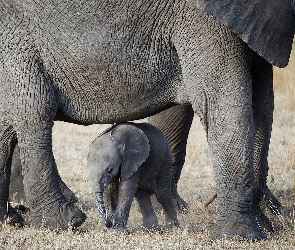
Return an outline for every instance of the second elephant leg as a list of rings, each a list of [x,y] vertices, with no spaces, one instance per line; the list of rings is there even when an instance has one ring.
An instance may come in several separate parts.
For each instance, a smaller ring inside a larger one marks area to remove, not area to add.
[[[176,186],[180,178],[181,172],[185,161],[187,140],[190,129],[194,115],[194,112],[191,105],[176,105],[153,116],[148,118],[148,121],[162,131],[169,143],[172,153],[172,162],[173,176]],[[178,194],[177,200],[177,204],[180,211],[185,211],[188,209],[188,205]]]
[[[2,222],[6,221],[8,224],[24,226],[24,221],[21,215],[16,212],[9,203],[9,189],[11,169],[11,164],[12,154],[14,147],[16,143],[16,134],[11,126],[5,126],[3,123],[0,127],[0,221]]]
[[[204,44],[196,39],[187,41],[189,48],[183,50],[181,46],[176,46],[183,62],[189,63],[183,66],[183,75],[194,111],[199,115],[205,129],[211,153],[215,180],[217,189],[218,219],[215,225],[211,230],[211,237],[218,238],[223,236],[232,237],[237,236],[254,239],[263,239],[267,237],[256,223],[253,211],[252,202],[254,181],[253,158],[254,128],[252,106],[252,81],[249,69],[248,48],[235,36],[226,29],[219,29],[224,33],[222,39],[227,38],[231,46],[227,47],[226,41],[216,52],[215,43],[211,44],[206,43],[206,52],[211,45],[215,54],[205,54],[206,63],[202,62],[202,57],[198,56]]]
[[[272,195],[267,186],[268,166],[268,153],[271,134],[272,126],[274,105],[273,82],[273,78],[272,65],[255,53],[253,53],[251,73],[253,84],[252,83],[253,95],[253,110],[254,132],[254,151],[253,160],[255,180],[254,181],[253,204],[255,214],[260,225],[267,230],[272,230],[271,224],[266,216],[262,212],[260,208],[260,203],[264,197],[267,197],[273,204],[279,212],[283,208],[276,198]]]

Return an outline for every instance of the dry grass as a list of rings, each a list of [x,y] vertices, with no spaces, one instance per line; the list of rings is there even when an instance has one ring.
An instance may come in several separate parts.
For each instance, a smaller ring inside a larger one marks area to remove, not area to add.
[[[117,234],[102,227],[97,216],[91,190],[88,171],[86,165],[88,146],[92,141],[108,125],[97,125],[86,127],[56,122],[53,134],[54,144],[54,153],[62,178],[69,185],[79,198],[78,206],[89,216],[87,220],[77,231],[42,231],[27,227],[23,229],[17,229],[4,225],[0,225],[0,249],[7,249],[295,249],[295,128],[295,86],[295,76],[294,72],[295,56],[293,54],[290,66],[285,69],[275,69],[275,107],[274,124],[269,156],[269,160],[271,168],[269,175],[269,186],[282,203],[285,209],[282,216],[272,216],[273,222],[277,230],[275,234],[269,236],[269,240],[255,243],[246,241],[230,240],[225,239],[212,242],[208,236],[210,227],[216,218],[216,202],[212,203],[206,210],[203,206],[215,191],[215,187],[208,148],[203,129],[196,118],[189,137],[187,158],[179,185],[180,193],[190,205],[189,213],[179,215],[181,228],[174,231],[154,234],[141,231],[140,227],[141,217],[137,210],[137,204],[133,205],[128,225],[130,233],[129,235]],[[163,222],[163,213],[158,209],[159,218]]]

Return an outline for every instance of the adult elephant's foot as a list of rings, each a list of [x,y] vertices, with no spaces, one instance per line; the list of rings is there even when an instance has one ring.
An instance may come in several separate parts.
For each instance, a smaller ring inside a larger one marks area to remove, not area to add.
[[[61,186],[62,192],[68,202],[73,204],[77,202],[78,200],[78,199],[74,192],[70,190],[67,186],[65,188]]]
[[[270,209],[271,212],[276,215],[279,213],[280,215],[282,212],[283,208],[281,204],[278,200],[272,193],[267,186],[266,186],[263,191],[263,197],[261,201],[261,205],[263,209],[266,208]]]
[[[220,238],[224,237],[229,238],[240,237],[244,239],[259,240],[261,240],[266,239],[266,235],[259,227],[255,220],[253,215],[249,214],[240,214],[234,217],[222,218],[221,218],[217,221],[215,226],[211,228],[210,235],[210,237],[214,239],[216,238]]]
[[[54,230],[54,229],[58,229],[75,228],[80,226],[87,218],[85,213],[84,213],[78,208],[67,202],[62,204],[61,203],[43,207],[43,209],[41,210],[32,209],[32,225],[37,228],[46,228]]]
[[[68,188],[66,184],[61,180],[61,178],[58,179],[58,180],[60,188],[61,188],[62,192],[66,199],[69,203],[75,203],[79,200],[78,199],[74,192]]]
[[[254,190],[253,201],[253,207],[254,215],[259,226],[264,230],[269,232],[273,232],[274,230],[273,226],[271,222],[267,216],[262,212],[267,209],[273,213],[274,215],[278,215],[282,213],[282,205],[266,186],[261,193],[260,191],[256,189]]]
[[[259,208],[254,208],[254,215],[256,219],[257,223],[261,229],[262,228],[264,231],[273,232],[274,230],[272,224],[268,218],[262,211],[259,206]]]
[[[9,225],[18,226],[20,227],[24,226],[24,220],[22,216],[8,203],[6,206],[1,207],[0,212],[0,216],[1,220],[0,221]]]

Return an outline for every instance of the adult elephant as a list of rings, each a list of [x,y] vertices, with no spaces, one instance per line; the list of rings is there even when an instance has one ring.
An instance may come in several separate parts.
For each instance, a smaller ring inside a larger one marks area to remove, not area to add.
[[[211,152],[216,183],[219,208],[219,218],[211,233],[214,238],[224,234],[230,237],[236,235],[254,239],[267,237],[255,223],[252,204],[254,181],[254,162],[266,159],[271,127],[273,104],[272,79],[272,63],[278,66],[285,66],[288,62],[294,31],[293,1],[287,0],[282,2],[261,0],[245,1],[198,1],[194,0],[158,1],[154,0],[144,1],[56,1],[4,0],[0,3],[1,13],[0,41],[1,47],[0,141],[1,187],[7,186],[7,167],[15,133],[19,143],[24,175],[25,190],[28,203],[32,210],[32,223],[36,226],[60,227],[79,226],[85,219],[85,215],[77,208],[69,204],[62,192],[52,151],[51,133],[54,119],[86,124],[123,122],[152,115],[178,104],[190,104],[203,122]],[[8,192],[1,190],[0,208],[6,207]],[[262,162],[258,172],[267,165]]]

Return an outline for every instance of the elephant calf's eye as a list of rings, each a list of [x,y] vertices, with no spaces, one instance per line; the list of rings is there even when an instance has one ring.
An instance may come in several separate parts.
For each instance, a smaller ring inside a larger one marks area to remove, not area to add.
[[[108,174],[111,174],[113,170],[112,168],[108,168],[107,171]]]

